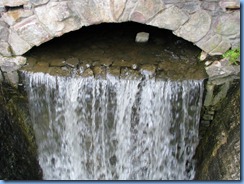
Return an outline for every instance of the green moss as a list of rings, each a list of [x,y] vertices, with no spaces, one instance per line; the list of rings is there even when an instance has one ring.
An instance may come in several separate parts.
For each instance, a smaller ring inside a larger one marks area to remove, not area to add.
[[[228,50],[227,52],[223,54],[223,58],[225,58],[229,60],[230,64],[238,65],[238,59],[240,56],[240,48],[236,48],[238,49]]]

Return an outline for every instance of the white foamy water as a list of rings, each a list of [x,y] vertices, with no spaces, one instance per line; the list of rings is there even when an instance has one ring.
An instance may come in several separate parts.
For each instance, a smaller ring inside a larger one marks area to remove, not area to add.
[[[132,80],[109,78],[107,80],[77,77],[56,77],[40,73],[30,73],[24,72],[26,89],[28,93],[31,115],[38,149],[39,163],[43,170],[44,179],[53,180],[84,180],[88,179],[151,180],[186,180],[193,179],[195,174],[195,166],[193,158],[198,141],[198,129],[203,89],[202,81],[192,80],[179,82],[173,81],[156,81],[151,79],[139,80]]]

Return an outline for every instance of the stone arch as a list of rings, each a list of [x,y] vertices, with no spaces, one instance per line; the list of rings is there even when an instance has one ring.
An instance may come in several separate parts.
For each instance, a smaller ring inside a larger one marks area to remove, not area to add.
[[[193,1],[153,0],[155,1],[145,0],[82,0],[78,1],[74,0],[59,1],[49,0],[3,0],[0,9],[2,15],[0,18],[0,29],[2,33],[0,37],[0,54],[3,56],[17,56],[22,55],[33,47],[38,46],[45,42],[69,32],[74,31],[86,26],[103,23],[116,23],[132,21],[170,30],[177,36],[189,41],[211,55],[218,55],[222,54],[231,47],[236,47],[239,45],[240,29],[240,12],[238,8],[240,5],[236,2],[230,0],[229,4],[224,1],[216,1],[206,2],[191,0]],[[235,7],[235,11],[227,12],[226,8]],[[223,24],[227,21],[233,23],[230,25]]]

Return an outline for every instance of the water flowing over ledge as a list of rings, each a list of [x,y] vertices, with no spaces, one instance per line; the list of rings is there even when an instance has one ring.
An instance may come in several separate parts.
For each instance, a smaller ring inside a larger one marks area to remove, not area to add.
[[[145,179],[160,180],[184,180],[193,179],[195,174],[195,166],[193,158],[198,142],[198,127],[202,102],[203,84],[202,80],[189,80],[179,81],[146,79],[138,80],[119,79],[114,77],[109,77],[105,80],[92,78],[52,76],[48,74],[39,73],[23,72],[25,86],[28,93],[32,121],[38,147],[39,161],[44,173],[44,179],[72,180],[81,179],[120,179],[141,180]]]

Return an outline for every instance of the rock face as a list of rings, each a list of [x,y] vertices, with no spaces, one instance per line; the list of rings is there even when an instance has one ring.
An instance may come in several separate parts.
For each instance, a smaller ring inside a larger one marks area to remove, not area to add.
[[[196,180],[240,180],[240,121],[240,84],[238,81],[235,85],[228,93],[217,112],[214,119],[211,124],[204,136],[200,142],[197,152],[196,157],[198,161],[198,166],[197,171]]]
[[[0,153],[0,180],[38,180],[42,179],[42,172],[38,163],[36,156],[36,149],[35,142],[33,137],[32,130],[28,113],[27,102],[17,91],[17,90],[7,85],[3,85],[0,82],[0,146],[1,144]]]

